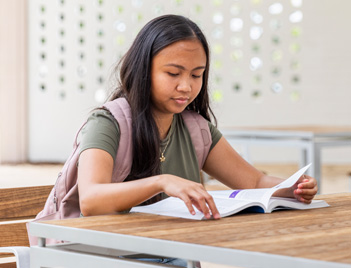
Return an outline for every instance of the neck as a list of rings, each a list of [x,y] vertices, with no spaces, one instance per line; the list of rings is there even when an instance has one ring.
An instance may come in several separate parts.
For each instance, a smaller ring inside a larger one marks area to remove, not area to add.
[[[170,129],[171,125],[173,121],[173,116],[175,115],[170,115],[170,116],[159,118],[161,117],[155,118],[156,123],[158,127],[160,138],[161,140],[165,139]]]

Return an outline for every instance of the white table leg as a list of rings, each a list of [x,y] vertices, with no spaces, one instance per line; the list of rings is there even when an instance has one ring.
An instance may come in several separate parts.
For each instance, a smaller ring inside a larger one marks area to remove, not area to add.
[[[321,177],[321,148],[312,141],[311,141],[306,150],[306,157],[307,163],[312,163],[311,167],[307,170],[306,174],[313,177],[317,180],[318,186],[318,193],[320,193],[321,185],[322,184]]]

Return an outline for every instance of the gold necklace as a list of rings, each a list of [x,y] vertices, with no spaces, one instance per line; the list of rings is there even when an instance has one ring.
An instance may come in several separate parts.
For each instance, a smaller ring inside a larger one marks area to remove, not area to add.
[[[162,150],[162,153],[160,149],[161,154],[160,159],[159,157],[161,163],[165,161],[166,160],[166,156],[165,158],[164,154],[167,148],[171,138],[172,133],[173,121],[172,119],[172,121],[168,134],[169,132],[169,136],[167,142],[163,151]]]
[[[164,149],[163,152],[161,152],[160,162],[164,162],[166,159],[166,157],[164,155],[165,152],[169,143],[171,137],[169,137],[166,144]]]

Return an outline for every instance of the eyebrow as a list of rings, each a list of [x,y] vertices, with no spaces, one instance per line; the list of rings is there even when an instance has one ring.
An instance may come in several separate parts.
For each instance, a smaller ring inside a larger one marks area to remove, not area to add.
[[[182,70],[186,70],[186,68],[184,66],[176,64],[171,63],[169,64],[164,65],[166,66],[170,66],[178,68]],[[206,66],[199,66],[195,68],[191,71],[202,69],[206,69]]]

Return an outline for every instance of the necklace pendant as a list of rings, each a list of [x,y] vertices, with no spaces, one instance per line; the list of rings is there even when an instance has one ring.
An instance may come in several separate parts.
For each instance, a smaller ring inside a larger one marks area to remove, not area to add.
[[[163,154],[163,152],[160,158],[160,162],[164,162],[166,159]]]

